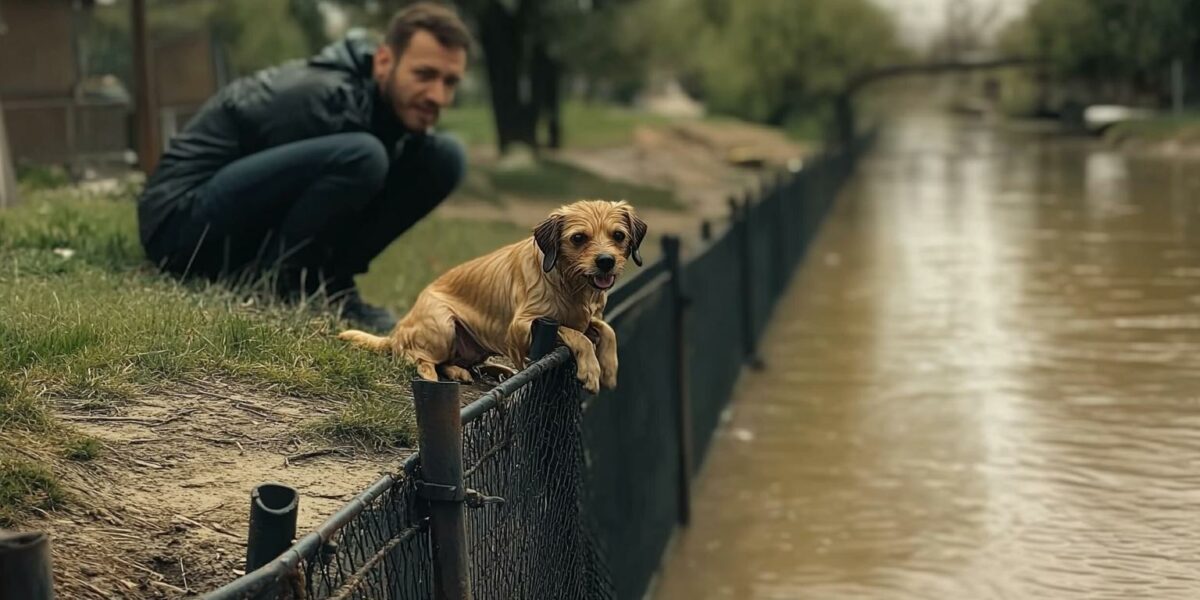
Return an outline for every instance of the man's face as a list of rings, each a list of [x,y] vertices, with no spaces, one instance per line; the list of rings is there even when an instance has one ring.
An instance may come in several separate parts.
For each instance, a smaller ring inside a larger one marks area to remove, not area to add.
[[[417,30],[411,38],[408,46],[398,58],[386,43],[380,46],[374,55],[373,74],[385,101],[390,102],[397,117],[408,130],[424,132],[436,124],[441,110],[452,103],[456,89],[465,71],[467,54],[465,49],[444,47],[433,34],[423,30]]]

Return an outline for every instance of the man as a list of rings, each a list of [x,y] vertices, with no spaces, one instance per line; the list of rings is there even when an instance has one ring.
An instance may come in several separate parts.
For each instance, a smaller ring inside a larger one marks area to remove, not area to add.
[[[396,318],[386,310],[364,303],[353,281],[385,247],[444,200],[462,179],[466,165],[462,149],[450,139],[430,131],[443,109],[450,105],[465,70],[471,40],[466,26],[450,8],[423,2],[406,7],[393,18],[384,41],[376,47],[357,35],[333,44],[308,61],[296,61],[234,81],[216,94],[172,141],[139,200],[140,237],[148,256],[165,270],[180,276],[230,277],[274,276],[276,289],[290,297],[324,292],[339,302],[343,316],[366,329],[388,331]]]

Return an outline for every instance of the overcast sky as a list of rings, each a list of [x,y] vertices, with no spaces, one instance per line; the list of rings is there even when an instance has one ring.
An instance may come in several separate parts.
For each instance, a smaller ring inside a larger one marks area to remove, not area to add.
[[[1030,0],[872,0],[877,4],[893,12],[899,25],[902,39],[909,44],[920,49],[926,48],[931,40],[944,29],[949,5],[967,6],[981,14],[993,10],[998,10],[995,27],[1022,15]]]

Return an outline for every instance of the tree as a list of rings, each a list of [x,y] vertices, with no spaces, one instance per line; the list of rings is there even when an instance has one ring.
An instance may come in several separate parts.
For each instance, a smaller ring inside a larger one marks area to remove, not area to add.
[[[1030,9],[1025,19],[1009,28],[1002,38],[1002,43],[1008,51],[1033,53],[1047,60],[1054,75],[1061,79],[1086,82],[1095,94],[1116,101],[1135,102],[1147,96],[1165,103],[1169,95],[1168,66],[1178,58],[1194,66],[1200,57],[1200,31],[1194,25],[1200,17],[1200,0],[1156,0],[1149,2],[1130,2],[1122,0],[1039,0]]]
[[[900,53],[892,23],[886,14],[866,0],[812,0],[802,3],[785,0],[761,0],[754,2],[729,2],[726,22],[717,25],[699,51],[705,88],[711,106],[720,111],[778,126],[783,125],[800,111],[812,111],[836,98],[854,76],[896,60]]]

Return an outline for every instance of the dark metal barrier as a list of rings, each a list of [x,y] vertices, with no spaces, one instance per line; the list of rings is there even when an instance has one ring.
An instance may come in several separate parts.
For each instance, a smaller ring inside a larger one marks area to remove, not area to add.
[[[655,570],[678,517],[679,476],[678,469],[679,423],[674,402],[675,386],[672,374],[673,304],[666,273],[649,283],[610,313],[609,322],[618,336],[620,369],[617,393],[605,393],[591,400],[585,409],[584,428],[593,494],[592,510],[598,528],[601,546],[607,556],[618,598],[640,598]]]
[[[700,245],[674,271],[667,260],[651,266],[610,295],[608,317],[619,338],[620,380],[617,392],[600,396],[587,404],[584,416],[585,442],[594,497],[592,507],[618,599],[641,600],[651,585],[662,554],[678,524],[686,524],[689,515],[687,486],[692,474],[700,469],[744,365],[761,368],[755,349],[773,310],[860,154],[870,146],[872,134],[847,148],[811,159],[802,169],[770,181],[757,196],[731,200],[730,222],[723,228],[708,221],[701,226]]]
[[[474,600],[530,598],[557,600],[611,598],[605,565],[594,543],[594,529],[586,519],[586,487],[581,426],[583,396],[568,349],[555,347],[557,323],[534,333],[534,353],[539,345],[550,353],[464,410],[464,450],[465,480],[474,509],[468,512],[468,545]]]
[[[810,160],[801,171],[770,181],[757,197],[734,202],[727,225],[705,223],[700,247],[681,259],[678,239],[664,241],[665,260],[647,266],[609,295],[608,320],[619,337],[619,389],[584,401],[568,349],[554,346],[545,326],[534,345],[550,352],[461,411],[461,430],[441,442],[461,445],[461,479],[423,481],[420,455],[409,457],[398,474],[385,476],[330,519],[262,567],[206,596],[210,598],[402,599],[434,597],[462,584],[455,597],[487,599],[641,599],[650,587],[661,557],[679,523],[687,523],[690,477],[699,470],[744,364],[755,360],[754,350],[773,309],[857,159],[874,138],[870,135],[848,147]],[[430,507],[460,511],[465,503],[465,527],[441,527],[436,541],[431,536]],[[449,566],[459,562],[465,544],[466,569]],[[435,569],[435,552],[448,558]],[[440,478],[456,475],[439,467]]]

